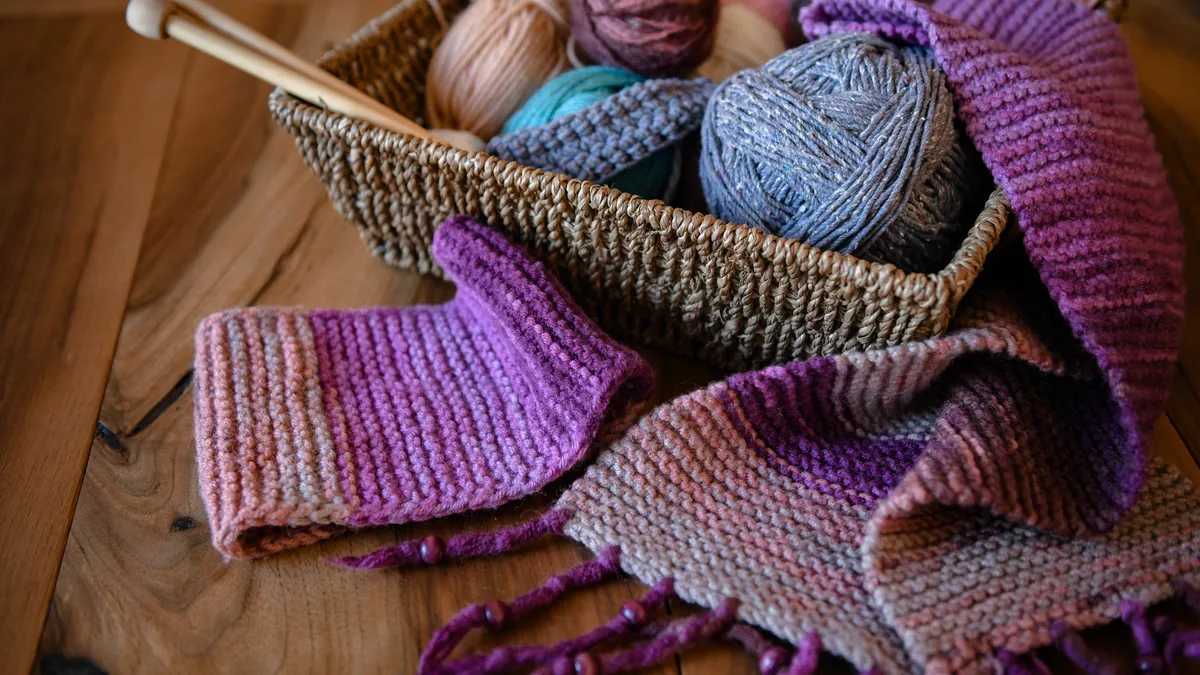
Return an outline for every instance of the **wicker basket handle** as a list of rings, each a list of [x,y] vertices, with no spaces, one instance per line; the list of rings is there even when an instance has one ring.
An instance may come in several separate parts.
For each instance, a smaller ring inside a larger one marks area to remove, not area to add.
[[[126,9],[126,22],[135,32],[152,39],[173,38],[315,105],[397,132],[425,139],[432,138],[429,131],[331,74],[304,60],[289,50],[200,0],[131,0]]]

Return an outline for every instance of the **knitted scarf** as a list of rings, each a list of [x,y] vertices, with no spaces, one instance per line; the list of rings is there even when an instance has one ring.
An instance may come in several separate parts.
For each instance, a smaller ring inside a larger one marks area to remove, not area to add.
[[[967,130],[1016,212],[1032,268],[1019,261],[993,261],[946,336],[878,351],[826,357],[741,374],[662,406],[607,449],[548,514],[515,530],[459,536],[444,544],[459,557],[497,553],[548,532],[562,532],[596,551],[598,558],[517,599],[470,606],[434,636],[421,661],[421,672],[497,672],[545,664],[550,672],[616,672],[649,663],[701,639],[724,634],[760,654],[764,672],[811,673],[822,648],[875,672],[1046,672],[1031,650],[1053,643],[1091,673],[1102,670],[1074,631],[1123,617],[1133,630],[1144,672],[1200,656],[1200,636],[1152,619],[1146,608],[1180,590],[1200,612],[1200,599],[1188,584],[1200,580],[1200,496],[1175,470],[1148,455],[1146,442],[1170,381],[1182,314],[1182,238],[1174,203],[1140,105],[1131,60],[1114,24],[1067,0],[946,0],[931,8],[904,0],[819,0],[803,14],[810,36],[862,30],[929,47],[946,73]],[[593,632],[555,645],[504,649],[447,663],[454,646],[473,627],[502,625],[621,569],[654,586],[648,595]],[[341,563],[362,568],[421,562],[415,542]],[[672,593],[712,611],[673,623],[648,620]],[[781,649],[734,619],[763,628],[791,645]],[[628,650],[610,648],[617,636],[638,642]]]

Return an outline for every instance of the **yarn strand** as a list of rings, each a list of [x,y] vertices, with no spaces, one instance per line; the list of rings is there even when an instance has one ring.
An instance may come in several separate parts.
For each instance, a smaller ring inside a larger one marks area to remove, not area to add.
[[[626,604],[618,615],[588,633],[545,646],[500,647],[487,654],[470,656],[444,665],[439,672],[450,674],[472,674],[497,673],[513,669],[530,667],[553,662],[593,648],[603,643],[639,630],[641,621],[631,608],[636,607],[637,612],[645,612],[662,608],[673,594],[673,578],[662,579],[639,600]]]
[[[735,620],[739,603],[736,598],[727,598],[714,609],[682,621],[676,626],[666,630],[647,644],[600,657],[601,672],[606,673],[624,672],[646,668],[688,648],[709,640],[733,624]]]
[[[368,570],[403,567],[425,564],[433,564],[443,561],[458,561],[481,557],[494,557],[520,548],[549,534],[560,534],[571,516],[570,511],[563,509],[551,509],[533,520],[510,527],[487,532],[472,533],[454,536],[444,541],[436,537],[410,540],[378,550],[364,556],[350,556],[326,559],[330,563],[351,569]]]
[[[468,606],[435,633],[422,653],[418,666],[418,673],[437,673],[445,660],[471,629],[489,625],[498,628],[547,606],[571,590],[596,584],[619,573],[620,554],[618,547],[609,547],[595,560],[584,562],[564,573],[551,577],[543,585],[528,592],[507,604],[496,601]],[[509,658],[504,651],[498,656],[494,653],[492,658],[496,660]]]

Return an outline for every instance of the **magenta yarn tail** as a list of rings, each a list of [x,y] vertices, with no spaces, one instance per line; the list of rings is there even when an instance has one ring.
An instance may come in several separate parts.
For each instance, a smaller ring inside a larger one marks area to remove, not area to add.
[[[1134,672],[1180,674],[1184,661],[1200,661],[1200,629],[1183,629],[1165,615],[1152,616],[1147,606],[1135,599],[1121,602],[1121,618],[1129,626],[1137,651]],[[1089,675],[1106,675],[1124,672],[1124,665],[1118,660],[1102,657],[1090,649],[1079,634],[1061,622],[1052,627],[1054,644],[1063,655],[1078,668]],[[1048,675],[1050,671],[1034,652],[1018,655],[1006,650],[1002,650],[996,654],[1005,675]],[[1200,592],[1185,582],[1176,582],[1177,595],[1194,611],[1200,606]]]
[[[1180,630],[1173,631],[1168,637],[1164,649],[1168,671],[1173,674],[1182,672],[1184,661],[1200,661],[1200,629]]]
[[[1048,667],[1033,654],[1019,656],[1008,650],[1002,650],[996,655],[1002,667],[1004,675],[1053,675]]]
[[[617,652],[604,655],[598,659],[600,666],[599,672],[608,674],[643,669],[694,645],[709,641],[735,623],[739,602],[734,598],[727,598],[715,609],[680,621],[670,626],[648,643]]]
[[[498,629],[551,603],[572,589],[593,585],[619,573],[619,549],[613,547],[606,550],[595,560],[582,563],[563,574],[553,576],[541,586],[519,597],[508,604],[495,600],[468,606],[434,634],[421,656],[418,667],[418,674],[449,672],[480,672],[458,670],[454,664],[443,664],[461,640],[473,628],[487,626]],[[483,664],[487,672],[494,672],[510,667],[507,663],[514,650],[499,649],[491,653]]]
[[[351,556],[327,559],[331,563],[353,569],[365,570],[404,567],[481,557],[494,557],[522,547],[548,534],[560,534],[571,516],[571,511],[563,509],[551,509],[533,520],[514,526],[493,531],[458,535],[446,540],[431,535],[420,540],[409,540],[360,557]]]
[[[637,633],[642,628],[649,627],[645,623],[647,612],[662,608],[673,593],[673,579],[667,578],[659,581],[641,600],[624,603],[618,616],[587,633],[546,646],[501,647],[487,654],[466,657],[444,665],[437,673],[494,673],[517,669],[527,668],[564,661],[558,669],[569,666],[568,672],[573,672],[573,664],[568,661],[571,657],[618,637]]]
[[[1080,634],[1060,622],[1053,625],[1051,629],[1053,634],[1054,643],[1074,665],[1088,675],[1118,675],[1119,667],[1096,654],[1088,647]]]

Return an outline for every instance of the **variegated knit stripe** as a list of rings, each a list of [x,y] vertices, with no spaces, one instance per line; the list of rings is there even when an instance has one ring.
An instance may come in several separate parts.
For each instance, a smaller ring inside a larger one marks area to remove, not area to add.
[[[1183,309],[1183,237],[1176,206],[1140,102],[1133,63],[1118,27],[1101,14],[1069,0],[939,0],[933,8],[907,0],[817,0],[802,13],[805,30],[811,36],[864,31],[931,47],[946,75],[969,135],[1014,207],[1027,250],[1059,310],[1099,364],[1111,388],[1127,438],[1127,468],[1106,478],[1113,485],[1096,485],[1122,506],[1088,527],[1108,528],[1135,499],[1146,454],[1145,442],[1162,407],[1174,367]],[[1010,504],[1010,511],[1034,509],[1032,504]]]
[[[992,292],[965,307],[954,330],[946,336],[884,350],[812,360],[739,375],[662,406],[604,452],[591,469],[565,493],[559,505],[576,512],[565,532],[598,552],[616,544],[622,551],[622,567],[649,584],[670,575],[680,596],[711,608],[728,596],[741,599],[740,617],[795,643],[811,630],[819,633],[826,648],[864,669],[876,665],[891,673],[911,670],[913,664],[864,592],[861,553],[865,520],[878,499],[888,493],[914,464],[928,441],[935,413],[921,399],[957,361],[971,354],[999,354],[1028,359],[1050,373],[1062,373],[1065,366],[1019,318],[1015,305]]]
[[[356,493],[351,477],[341,475],[316,376],[317,349],[309,322],[294,310],[226,310],[203,320],[197,332],[197,356],[195,372],[196,440],[202,493],[213,531],[214,546],[235,555],[246,543],[237,541],[251,528],[282,528],[305,522],[308,531],[283,533],[265,551],[312,542],[337,529],[329,526],[348,517]]]
[[[944,337],[875,352],[834,357],[742,374],[662,406],[605,452],[559,503],[574,513],[565,531],[597,552],[618,545],[623,568],[649,584],[670,575],[680,596],[711,608],[727,596],[741,599],[740,616],[794,643],[814,629],[826,647],[862,668],[874,665],[888,672],[991,672],[999,648],[1020,652],[1048,643],[1055,620],[1080,628],[1111,620],[1121,599],[1163,600],[1170,595],[1169,581],[1194,578],[1200,570],[1200,500],[1194,487],[1157,462],[1150,473],[1156,494],[1146,494],[1127,522],[1099,538],[1066,540],[1044,530],[1070,529],[1093,508],[1070,504],[1077,468],[1124,442],[1100,381],[1049,351],[1043,337],[1019,321],[1012,304],[985,288],[964,307],[957,328]],[[989,502],[970,489],[980,484],[1025,491],[1042,510],[1016,515],[1043,530],[988,513]],[[966,511],[946,508],[942,485],[959,486]],[[1041,491],[1033,475],[1051,476],[1064,486],[1056,494]],[[1094,507],[1112,504],[1099,494]],[[873,511],[866,531],[860,518]]]
[[[455,300],[440,307],[351,310],[240,309],[214,315],[201,322],[196,341],[196,432],[201,491],[211,522],[214,545],[229,557],[262,555],[325,538],[345,528],[406,522],[495,506],[539,489],[583,459],[596,437],[612,435],[615,426],[625,424],[652,390],[652,372],[637,354],[614,342],[588,320],[544,268],[487,227],[460,216],[447,222],[437,233],[434,249],[442,266],[460,287]]]
[[[672,576],[676,593],[686,600],[713,608],[728,596],[740,599],[739,617],[797,644],[808,631],[818,631],[826,648],[864,669],[875,663],[890,672],[907,669],[907,660],[897,640],[887,638],[892,633],[871,610],[863,581],[858,550],[869,509],[802,486],[815,478],[791,469],[792,477],[775,469],[742,437],[723,400],[720,383],[660,407],[605,452],[561,499],[559,506],[575,511],[564,532],[598,553],[615,544],[621,548],[621,568],[649,583]]]
[[[1052,642],[1051,626],[1061,619],[1069,628],[1082,629],[1107,623],[1121,617],[1120,601],[1134,599],[1148,606],[1174,596],[1173,581],[1200,582],[1200,497],[1194,484],[1155,457],[1148,466],[1146,485],[1130,516],[1100,537],[1058,538],[1027,527],[1013,527],[1011,523],[979,510],[927,510],[901,520],[878,515],[872,520],[866,545],[867,584],[889,625],[899,633],[913,661],[924,664],[925,671],[983,675],[996,672],[992,655],[1001,648],[1020,654]]]

